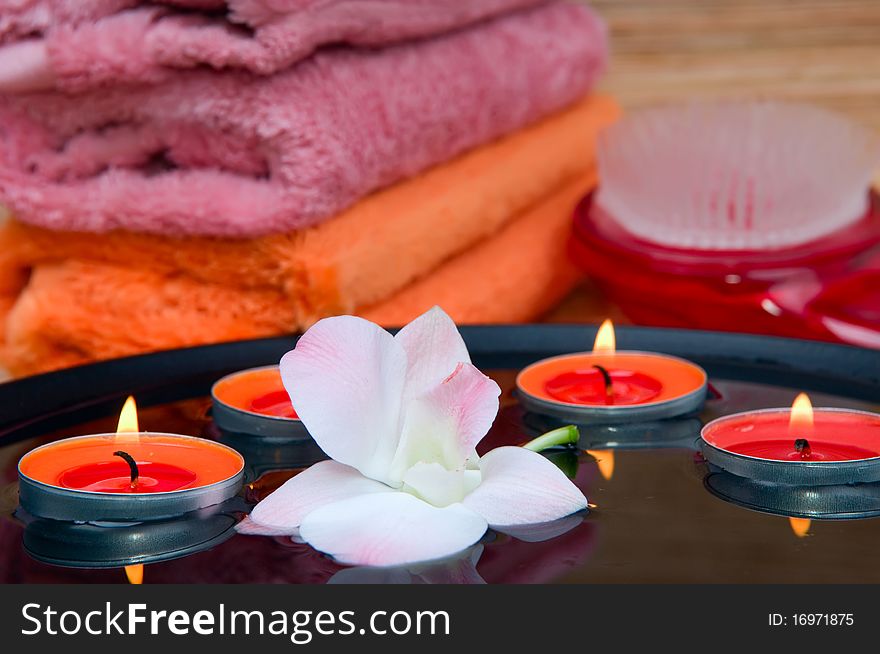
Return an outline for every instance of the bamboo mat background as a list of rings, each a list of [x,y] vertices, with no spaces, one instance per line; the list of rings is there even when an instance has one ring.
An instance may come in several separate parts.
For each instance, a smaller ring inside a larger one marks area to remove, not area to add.
[[[693,97],[746,97],[779,98],[816,103],[844,113],[880,131],[880,0],[592,0],[592,6],[605,18],[611,30],[612,66],[603,88],[617,95],[626,108]]]
[[[880,132],[880,0],[590,0],[590,4],[606,19],[611,33],[612,67],[600,88],[615,95],[626,110],[695,98],[770,98],[814,103],[839,112]],[[551,321],[596,322],[607,316],[625,323],[618,311],[585,285],[546,318]]]

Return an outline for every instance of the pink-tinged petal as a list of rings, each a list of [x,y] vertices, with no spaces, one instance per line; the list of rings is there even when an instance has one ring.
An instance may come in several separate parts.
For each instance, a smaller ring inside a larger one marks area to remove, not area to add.
[[[250,522],[272,534],[287,534],[294,535],[306,516],[311,512],[323,506],[348,498],[373,493],[392,492],[391,487],[363,476],[358,470],[331,460],[317,463],[293,477],[259,503],[250,514]]]
[[[247,516],[235,526],[235,530],[240,534],[244,535],[261,536],[286,536],[293,537],[298,535],[298,527],[291,528],[287,527],[281,528],[262,525],[254,521],[248,516]]]
[[[400,447],[392,466],[391,478],[395,480],[402,477],[413,466],[420,462],[438,463],[450,470],[463,468],[468,460],[476,458],[475,447],[490,428],[498,412],[500,389],[496,382],[487,377],[470,363],[459,364],[453,375],[407,405]]]
[[[521,525],[532,525],[556,520],[587,508],[586,497],[554,464],[539,454],[520,447],[506,446],[492,450],[482,457],[479,462],[482,478],[481,484],[463,500],[463,504],[483,516],[493,528],[502,530],[506,527]]]
[[[339,316],[319,321],[300,338],[295,348],[283,357],[280,364],[282,378],[296,411],[311,435],[326,454],[335,460],[358,469],[367,476],[384,482],[393,456],[398,446],[401,429],[401,406],[407,366],[406,354],[398,342],[386,331],[371,322],[351,316]]]
[[[344,568],[333,575],[326,583],[331,584],[400,584],[474,584],[481,585],[486,583],[475,569],[483,550],[483,545],[476,545],[450,559],[408,566],[386,567],[367,567],[363,566]]]
[[[353,565],[396,566],[450,557],[476,543],[485,533],[487,525],[483,518],[460,504],[437,508],[407,493],[393,492],[360,496],[327,505],[310,513],[301,524],[300,534],[304,541],[316,549],[334,557],[339,562]]]
[[[441,308],[435,306],[427,312],[415,319],[399,331],[395,337],[407,353],[408,363],[406,395],[410,398],[420,396],[443,381],[454,372],[459,363],[470,363],[471,360],[464,342],[454,322]]]
[[[0,93],[20,93],[40,91],[51,89],[54,83],[54,78],[47,48],[43,39],[33,39],[0,47]]]
[[[509,526],[500,531],[521,541],[535,543],[550,540],[562,535],[580,525],[584,519],[584,514],[576,513],[557,520],[535,524]]]

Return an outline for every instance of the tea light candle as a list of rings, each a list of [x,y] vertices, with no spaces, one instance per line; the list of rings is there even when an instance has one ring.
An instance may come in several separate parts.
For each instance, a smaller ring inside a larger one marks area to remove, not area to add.
[[[708,461],[735,475],[762,481],[809,486],[874,482],[880,481],[880,415],[864,411],[830,408],[813,408],[807,396],[800,393],[791,409],[771,409],[734,414],[714,420],[704,427],[701,434],[701,443],[704,456]]]
[[[707,376],[704,370],[695,364],[679,358],[661,354],[633,351],[617,351],[612,322],[606,320],[599,329],[592,352],[570,354],[541,360],[523,369],[517,377],[516,383],[522,403],[529,411],[571,422],[588,422],[613,423],[655,420],[682,415],[699,409],[706,399]]]
[[[83,522],[156,520],[176,516],[218,504],[236,495],[242,487],[244,462],[242,456],[227,446],[203,439],[173,434],[138,432],[135,401],[130,397],[122,411],[116,433],[73,437],[38,447],[19,460],[19,500],[23,509],[32,515],[51,519]]]
[[[287,441],[302,441],[311,438],[294,410],[289,396],[283,385],[278,365],[244,370],[223,377],[213,385],[211,392],[213,402],[212,415],[216,426],[226,432],[264,437],[271,440]]]

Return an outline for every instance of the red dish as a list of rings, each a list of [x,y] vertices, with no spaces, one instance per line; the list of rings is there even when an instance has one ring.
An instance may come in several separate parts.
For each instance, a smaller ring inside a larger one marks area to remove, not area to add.
[[[759,333],[842,342],[880,349],[880,198],[872,193],[868,213],[855,224],[828,237],[790,248],[762,251],[722,251],[671,248],[646,241],[623,229],[613,218],[593,203],[594,193],[585,197],[576,209],[570,251],[575,261],[625,314],[637,324]]]

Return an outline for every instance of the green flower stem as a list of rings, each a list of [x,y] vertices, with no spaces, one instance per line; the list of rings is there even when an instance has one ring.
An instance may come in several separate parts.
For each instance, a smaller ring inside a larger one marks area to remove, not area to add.
[[[534,439],[523,445],[523,447],[535,452],[539,452],[553,447],[573,445],[577,444],[580,436],[578,428],[573,425],[568,425],[548,432]]]

